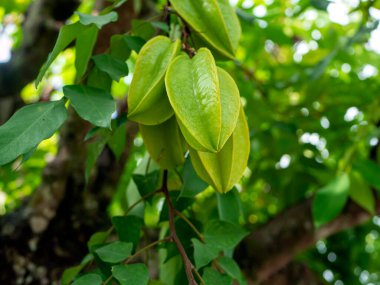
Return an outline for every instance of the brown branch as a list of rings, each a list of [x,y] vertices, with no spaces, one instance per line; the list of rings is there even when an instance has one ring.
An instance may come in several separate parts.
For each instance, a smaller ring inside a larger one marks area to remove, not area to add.
[[[311,208],[312,200],[310,199],[288,209],[260,228],[254,231],[246,238],[242,242],[236,252],[236,257],[247,276],[259,284],[266,280],[283,268],[299,253],[314,245],[316,241],[326,238],[343,230],[357,226],[369,220],[371,215],[352,201],[347,204],[342,214],[332,221],[318,229],[314,228],[311,212]],[[377,201],[376,209],[380,214],[380,201]]]
[[[182,244],[177,235],[177,234],[174,221],[176,213],[176,211],[172,203],[169,192],[167,187],[168,171],[164,169],[163,179],[162,190],[165,196],[166,202],[168,206],[169,212],[169,225],[171,237],[174,242],[176,245],[182,259],[189,284],[190,285],[197,285],[197,283],[194,278],[193,273],[194,266],[188,257]]]

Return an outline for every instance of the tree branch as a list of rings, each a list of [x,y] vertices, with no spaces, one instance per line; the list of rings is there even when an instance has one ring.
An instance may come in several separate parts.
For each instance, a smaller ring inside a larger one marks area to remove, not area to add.
[[[176,211],[172,203],[169,192],[167,186],[168,171],[164,170],[162,190],[165,196],[166,202],[168,206],[169,212],[169,226],[172,240],[174,241],[181,256],[185,270],[189,283],[189,285],[197,285],[197,282],[195,280],[192,272],[193,272],[194,267],[187,255],[183,246],[177,235],[177,234],[174,221],[176,213]]]

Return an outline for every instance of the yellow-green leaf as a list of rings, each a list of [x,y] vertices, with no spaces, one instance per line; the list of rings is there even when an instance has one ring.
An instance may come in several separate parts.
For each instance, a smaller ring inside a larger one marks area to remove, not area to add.
[[[170,62],[180,51],[180,41],[172,42],[169,38],[162,36],[157,36],[145,44],[141,50],[137,59],[133,78],[131,83],[130,90],[128,97],[128,118],[139,123],[146,125],[157,125],[167,120],[173,115],[173,111],[168,100],[165,90],[164,77],[168,66]]]
[[[232,189],[233,185],[240,180],[247,165],[249,155],[250,147],[249,132],[243,109],[241,109],[236,127],[233,133],[221,150],[217,153],[201,152],[190,148],[190,155],[194,168],[199,176],[201,178],[209,184],[213,186],[219,192],[224,193]]]
[[[186,148],[184,139],[179,129],[178,125],[174,116],[163,123],[159,125],[152,126],[140,125],[140,131],[144,141],[144,143],[153,160],[154,160],[159,164],[161,168],[166,169],[172,169],[179,165],[183,164],[185,160],[184,153],[185,155]]]
[[[239,21],[234,10],[230,5],[228,0],[175,0],[171,1],[171,4],[176,11],[186,22],[191,28],[192,38],[194,40],[197,47],[207,46],[214,52],[224,58],[233,58],[236,51],[241,34],[241,29]]]

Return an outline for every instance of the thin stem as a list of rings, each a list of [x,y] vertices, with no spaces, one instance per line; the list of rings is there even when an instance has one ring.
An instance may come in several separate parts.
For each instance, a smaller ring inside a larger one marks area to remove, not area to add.
[[[113,276],[111,275],[101,284],[105,285],[109,283],[113,278]]]
[[[130,206],[129,207],[126,212],[125,215],[125,216],[135,207],[140,203],[147,199],[148,198],[162,191],[162,189],[158,189],[152,192],[148,193],[140,198],[140,199],[135,202]]]
[[[171,241],[171,237],[169,236],[151,243],[148,245],[142,248],[136,252],[136,253],[129,257],[127,259],[124,263],[127,264],[131,262],[134,258],[144,252],[160,243]]]
[[[191,262],[187,255],[183,246],[177,235],[177,234],[174,221],[175,215],[175,209],[172,203],[169,192],[167,186],[168,175],[168,171],[164,170],[162,190],[165,196],[169,211],[169,226],[171,235],[171,239],[173,240],[176,245],[182,259],[189,284],[190,285],[198,285],[198,284],[195,280],[192,272],[194,268],[194,266]]]
[[[205,283],[203,279],[199,273],[194,267],[193,270],[193,271],[202,285],[205,285]]]
[[[175,211],[176,215],[186,222],[193,230],[197,235],[202,242],[204,242],[204,238],[203,236],[198,230],[192,222],[183,214],[180,211],[176,210]]]

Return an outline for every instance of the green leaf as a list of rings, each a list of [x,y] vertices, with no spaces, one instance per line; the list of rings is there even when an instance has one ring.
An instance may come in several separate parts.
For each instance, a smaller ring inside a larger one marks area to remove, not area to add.
[[[141,230],[142,227],[144,222],[142,218],[136,216],[130,215],[128,216],[116,216],[112,217],[112,222],[114,226],[119,237],[120,241],[133,243],[132,244],[134,249],[136,248],[139,241],[140,240]]]
[[[132,21],[132,33],[136,36],[138,36],[144,39],[144,40],[148,40],[154,36],[156,32],[156,30],[153,26],[151,22],[146,21],[142,20],[135,19],[133,20]]]
[[[205,268],[202,278],[204,280],[205,284],[206,285],[232,285],[232,278],[226,275],[224,275],[215,270],[215,269],[208,267],[209,268]]]
[[[133,174],[132,176],[133,180],[135,183],[141,196],[144,196],[156,190],[158,185],[159,176],[160,172],[158,171],[154,171],[145,175],[139,174]]]
[[[169,27],[167,23],[158,21],[154,21],[150,23],[156,28],[161,30],[166,33],[169,33]]]
[[[65,270],[62,275],[61,282],[62,285],[69,285],[79,273],[82,269],[92,261],[93,261],[93,255],[91,254],[87,254],[79,265],[71,267]]]
[[[118,81],[123,77],[127,75],[128,75],[129,70],[127,65],[124,61],[117,58],[109,54],[102,54],[98,55],[92,57],[93,61],[94,59],[95,64],[99,69],[100,70],[108,74],[113,80]]]
[[[115,35],[111,37],[110,50],[110,54],[115,57],[125,62],[129,57],[131,53],[131,49],[129,47],[127,43],[124,39],[127,36],[123,35]]]
[[[120,241],[116,241],[96,249],[95,252],[99,257],[102,261],[109,263],[117,263],[122,261],[126,259],[131,255],[133,244]]]
[[[31,104],[24,107],[19,110],[4,124],[0,126],[0,165],[6,164],[12,161],[22,154],[26,154],[32,150],[42,141],[52,136],[57,131],[67,118],[67,111],[63,100],[46,102]]]
[[[71,284],[73,285],[101,285],[102,283],[102,279],[100,275],[92,273],[90,273],[82,276],[74,281],[75,282]]]
[[[112,269],[112,275],[120,284],[121,285],[147,285],[149,280],[149,274],[148,270],[144,264],[133,264],[129,265],[121,265],[113,266]]]
[[[47,70],[62,50],[64,50],[82,31],[86,29],[87,28],[80,23],[78,22],[75,23],[70,25],[66,25],[61,28],[56,42],[54,47],[52,51],[49,55],[47,60],[44,64],[40,70],[40,71],[35,82],[35,85],[37,88]]]
[[[116,111],[116,106],[115,102],[112,97],[107,91],[100,89],[92,87],[80,85],[67,85],[63,87],[63,92],[65,96],[69,99],[71,104],[80,116],[91,123],[96,126],[103,127],[111,127],[111,118],[112,114]]]
[[[75,12],[79,17],[80,21],[83,25],[87,25],[94,24],[100,29],[105,25],[111,22],[116,22],[118,18],[118,16],[116,12],[112,11],[112,12],[103,15],[95,16],[86,14],[78,13],[80,12]]]
[[[232,222],[230,223],[238,224],[242,209],[241,208],[240,197],[238,192],[235,187],[233,190],[226,193],[222,193],[222,194],[218,192],[216,193],[217,197],[218,207],[219,218],[223,221]]]
[[[112,80],[107,73],[104,72],[100,70],[95,66],[91,69],[87,82],[88,86],[97,88],[105,90],[109,92],[110,92],[112,84]]]
[[[88,246],[89,251],[92,251],[92,248],[102,244],[104,243],[109,235],[109,233],[105,231],[100,231],[102,232],[97,232],[92,235],[87,243],[87,248]]]
[[[241,271],[236,261],[229,257],[224,256],[219,259],[218,258],[218,263],[220,266],[225,272],[227,274],[233,278],[233,279],[240,280],[243,278]]]
[[[137,36],[125,36],[124,39],[125,43],[126,42],[130,49],[134,50],[137,53],[139,53],[141,49],[144,45],[146,41],[142,38]]]
[[[207,224],[204,234],[206,244],[211,244],[220,249],[224,250],[233,248],[249,233],[240,226],[225,221],[213,220]]]
[[[317,191],[313,201],[312,207],[312,211],[314,223],[317,228],[329,222],[337,216],[342,210],[348,198],[348,193],[350,185],[350,181],[348,176],[346,173],[338,176],[325,186]]]
[[[194,248],[194,259],[196,268],[199,269],[204,266],[208,264],[214,259],[217,257],[220,250],[214,246],[210,244],[205,244],[196,239],[192,239],[192,241]]]
[[[376,188],[376,190],[380,191],[380,166],[374,162],[370,160],[359,160],[354,163],[354,169],[358,171],[369,184]]]
[[[126,123],[123,123],[115,129],[113,133],[109,139],[107,143],[113,153],[118,160],[124,151],[126,143],[126,133],[127,135]]]
[[[375,214],[375,199],[371,189],[368,184],[364,181],[363,177],[356,171],[351,171],[350,176],[350,185],[349,194],[352,200],[354,201],[363,208],[372,214]]]
[[[208,187],[208,186],[209,185],[199,178],[194,169],[191,163],[191,161],[189,157],[188,157],[185,162],[183,169],[182,175],[183,181],[183,185],[181,189],[181,192],[180,197],[186,197],[191,198],[195,196],[204,190]]]
[[[97,26],[91,25],[83,32],[79,34],[76,40],[76,50],[75,65],[77,73],[76,76],[77,80],[80,80],[85,73],[87,69],[88,63],[91,57],[93,50],[95,44],[97,39],[99,29],[98,31]]]
[[[310,0],[310,5],[319,10],[326,11],[328,6],[330,3],[330,1],[326,0]]]
[[[85,173],[85,178],[86,186],[91,176],[92,171],[94,168],[96,164],[97,160],[101,154],[105,146],[108,139],[108,136],[104,137],[102,136],[91,142],[88,146],[87,151],[87,155]]]

